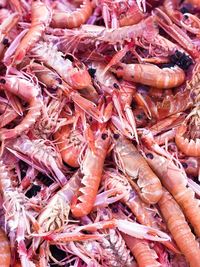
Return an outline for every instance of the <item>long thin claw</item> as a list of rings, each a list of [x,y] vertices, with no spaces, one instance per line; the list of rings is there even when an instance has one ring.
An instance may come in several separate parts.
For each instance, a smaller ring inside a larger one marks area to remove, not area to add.
[[[145,12],[146,12],[146,0],[136,0],[136,2],[140,10],[140,11]]]
[[[102,207],[108,206],[108,205],[116,202],[123,198],[126,194],[126,192],[125,192],[121,194],[116,194],[118,193],[116,189],[112,189],[108,190],[102,193],[97,195],[94,205],[94,208],[100,207],[104,206]],[[112,197],[113,195],[117,195],[113,197]]]

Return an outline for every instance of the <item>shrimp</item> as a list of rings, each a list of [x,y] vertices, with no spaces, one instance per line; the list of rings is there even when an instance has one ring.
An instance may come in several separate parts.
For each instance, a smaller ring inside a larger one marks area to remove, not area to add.
[[[78,175],[77,171],[64,186],[58,191],[55,194],[49,201],[47,205],[42,209],[38,217],[37,221],[42,230],[39,231],[49,231],[57,229],[68,223],[68,218],[70,210],[70,204],[75,193],[79,188],[81,184],[81,182]]]
[[[22,99],[26,101],[30,104],[28,113],[27,114],[24,118],[19,125],[12,129],[8,129],[2,128],[0,132],[0,139],[3,140],[10,138],[13,138],[18,136],[24,132],[29,130],[34,124],[40,115],[42,113],[40,113],[42,106],[42,99],[40,94],[41,92],[39,87],[30,82],[30,81],[23,78],[20,78],[14,75],[9,75],[0,79],[0,90],[5,90],[20,97]]]
[[[119,201],[126,205],[131,211],[135,216],[137,221],[142,224],[144,225],[153,227],[159,229],[164,229],[163,225],[160,223],[159,219],[155,219],[155,211],[150,210],[150,206],[143,202],[139,197],[136,191],[132,189],[130,184],[129,183],[127,178],[115,170],[113,169],[108,169],[110,170],[105,170],[103,177],[103,185],[107,188],[112,190],[113,189],[117,191],[117,194],[124,193],[124,195]],[[162,244],[174,252],[177,253],[177,249],[176,248],[172,242],[161,242]],[[145,245],[148,246],[148,244]]]
[[[101,8],[102,12],[102,15],[106,28],[115,28],[136,24],[141,21],[144,17],[144,15],[138,6],[135,2],[136,1],[115,1],[99,0],[95,2],[97,2],[97,6]],[[132,13],[133,14],[135,15],[133,17]]]
[[[120,231],[131,236],[133,236],[140,239],[145,239],[153,241],[159,241],[157,242],[164,241],[169,241],[170,237],[166,233],[159,230],[136,223],[126,219],[109,219],[111,220],[106,220],[81,226],[77,226],[74,232],[70,230],[70,233],[64,231],[66,230],[65,228],[63,232],[58,233],[58,231],[54,232],[48,233],[45,235],[43,235],[45,240],[48,240],[53,243],[56,242],[63,243],[68,242],[73,240],[75,241],[85,240],[87,239],[87,235],[80,235],[81,230],[82,231],[88,231],[95,232],[98,230],[111,229],[116,228]],[[74,234],[75,232],[76,240],[74,239]],[[94,235],[92,235],[92,238],[94,238]]]
[[[0,26],[0,42],[4,41],[3,40],[8,34],[11,30],[17,23],[19,19],[19,17],[18,13],[14,13],[9,16],[9,17],[4,20]]]
[[[91,85],[92,81],[90,76],[86,68],[83,63],[81,63],[77,60],[75,60],[73,56],[70,56],[71,59],[72,57],[72,61],[66,57],[66,59],[63,53],[58,51],[56,47],[52,44],[48,44],[44,42],[40,42],[39,44],[34,47],[31,51],[31,56],[35,57],[49,67],[55,70],[61,77],[71,88],[78,89],[82,89],[87,87]]]
[[[10,234],[11,252],[12,255],[11,260],[12,260],[11,265],[13,265],[14,255],[15,251],[13,250],[15,247],[15,242],[17,242],[17,250],[19,254],[21,262],[23,267],[29,266],[33,266],[31,261],[28,259],[27,254],[26,246],[24,241],[25,239],[25,233],[29,233],[30,227],[30,222],[32,222],[32,227],[36,227],[33,217],[29,211],[28,213],[28,201],[24,194],[19,193],[12,185],[11,179],[12,175],[9,171],[7,167],[1,159],[0,164],[0,187],[4,202],[3,206],[5,213],[5,221],[9,229]]]
[[[71,29],[72,28],[76,28],[80,26],[85,23],[92,14],[93,8],[92,2],[89,0],[83,0],[82,3],[79,8],[74,11],[65,12],[59,11],[53,11],[52,18],[50,25],[51,27],[56,28],[67,28]]]
[[[173,196],[182,209],[186,217],[192,225],[197,235],[200,236],[200,224],[199,226],[200,218],[200,211],[199,200],[195,198],[195,194],[193,190],[189,187],[187,187],[187,178],[184,172],[179,168],[170,160],[162,156],[156,154],[156,153],[151,152],[146,154],[146,159],[149,164],[154,171],[158,176],[165,187]]]
[[[144,225],[155,227],[156,227],[156,221],[153,216],[153,215],[149,209],[149,206],[140,199],[138,195],[135,191],[131,186],[125,176],[122,175],[117,171],[113,169],[109,169],[104,171],[103,177],[104,185],[106,189],[116,189],[118,193],[126,193],[125,195],[120,201],[130,208],[130,209],[135,216],[138,222]]]
[[[66,99],[64,98],[59,97],[58,99],[51,99],[47,97],[44,100],[44,105],[42,108],[40,117],[35,124],[35,126],[32,133],[34,137],[40,139],[38,138],[47,139],[51,136],[61,127],[66,124],[66,119],[64,118],[60,118],[61,109],[62,110],[66,103]]]
[[[62,157],[63,161],[69,165],[76,168],[80,166],[79,159],[80,154],[82,150],[83,146],[82,144],[83,138],[79,130],[71,130],[71,127],[68,125],[66,125],[62,127],[54,134],[54,138],[56,139],[57,145]]]
[[[183,214],[180,208],[176,202],[172,197],[167,191],[163,189],[163,194],[161,198],[158,203],[160,209],[168,228],[177,244],[181,251],[183,253],[190,265],[192,267],[198,266],[198,265],[200,261],[200,251],[198,242],[195,239],[195,237],[187,223]]]
[[[139,83],[146,85],[152,86],[156,88],[165,89],[176,87],[182,84],[185,80],[185,74],[183,70],[177,66],[170,68],[165,68],[161,69],[155,65],[151,64],[125,64],[121,63],[116,67],[112,67],[111,70],[112,72],[116,73],[117,76],[124,79],[128,81],[131,81]]]
[[[200,67],[199,63],[197,63],[194,68],[192,77],[190,81],[186,84],[186,90],[190,90],[191,96],[192,99],[193,97],[193,108],[188,115],[183,123],[178,128],[176,132],[175,140],[176,144],[178,147],[185,155],[190,156],[196,156],[196,157],[200,156],[200,103],[200,77],[199,73]]]
[[[51,13],[47,5],[46,5],[42,2],[39,0],[35,1],[32,1],[31,15],[32,17],[31,22],[31,26],[27,33],[26,34],[19,44],[14,54],[13,63],[17,65],[21,63],[27,53],[41,37],[46,28],[49,24],[51,20]]]
[[[112,45],[119,44],[124,44],[125,41],[129,41],[132,40],[138,43],[138,39],[145,40],[148,42],[153,42],[153,41],[156,37],[158,34],[158,29],[156,26],[152,17],[148,17],[148,18],[141,21],[138,24],[134,25],[121,27],[114,29],[106,29],[106,28],[102,26],[92,25],[88,25],[84,24],[78,31],[72,30],[74,31],[68,31],[64,37],[65,40],[66,38],[66,42],[69,42],[69,36],[78,37],[81,41],[81,38],[94,40],[98,42],[106,42]]]
[[[183,124],[179,126],[176,132],[175,139],[176,144],[177,146],[185,155],[190,156],[199,157],[200,155],[200,137],[198,134],[200,130],[199,126],[198,128],[199,123],[197,123],[194,127],[193,131],[196,132],[197,135],[196,140],[190,139],[190,136],[189,139],[187,135],[188,127],[185,121]],[[199,117],[199,107],[198,110],[196,112],[196,116]],[[194,109],[193,112],[194,114]]]
[[[181,47],[182,47],[195,59],[199,57],[199,53],[198,49],[191,38],[181,29],[171,21],[171,20],[167,15],[165,12],[158,8],[156,8],[154,14],[155,14],[155,18],[159,26],[177,42],[178,42]]]
[[[107,155],[107,151],[109,147],[110,143],[110,136],[106,132],[97,135],[94,145],[95,147],[95,153],[88,147],[86,151],[84,158],[80,166],[80,174],[82,177],[81,183],[82,185],[78,191],[77,199],[74,199],[71,209],[72,214],[76,217],[81,217],[88,214],[92,210],[98,190],[101,179],[103,168],[104,161]]]
[[[19,157],[23,160],[33,165],[33,161],[34,163],[34,167],[40,171],[47,174],[51,173],[53,175],[54,179],[58,181],[61,185],[63,185],[67,182],[67,178],[65,176],[62,172],[63,166],[61,157],[59,153],[55,148],[50,145],[46,144],[46,140],[38,139],[30,140],[27,136],[23,135],[16,139],[13,145],[14,149],[8,148],[10,152]]]
[[[136,148],[132,143],[132,142],[127,139],[114,135],[115,141],[114,140],[115,145],[113,150],[114,156],[115,161],[118,167],[132,179],[137,179],[137,183],[139,187],[139,193],[143,201],[149,204],[154,204],[158,202],[162,195],[162,187],[159,179],[151,169],[144,158],[140,154]]]
[[[19,19],[19,15],[16,13],[14,13],[10,15],[5,19],[0,26],[0,59],[2,59],[6,49],[8,47],[9,43],[8,35],[13,28],[17,23]]]
[[[178,25],[185,28],[188,31],[195,34],[199,34],[200,32],[200,25],[198,17],[189,13],[186,13],[182,14],[181,11],[178,11],[178,5],[180,2],[180,0],[165,0],[163,5],[165,10],[168,15],[172,20],[174,22]],[[192,23],[197,25],[197,27],[193,27]]]
[[[156,253],[153,249],[151,249],[148,243],[148,241],[144,240],[140,240],[134,237],[129,236],[122,233],[122,236],[125,241],[126,244],[134,256],[138,264],[138,267],[157,267],[162,265],[156,260],[158,257]]]
[[[60,85],[62,84],[62,80],[59,75],[48,68],[41,64],[35,63],[36,62],[31,62],[31,64],[27,67],[30,72],[34,73],[34,74],[42,84],[44,84],[48,87],[55,90],[58,89],[60,89]]]
[[[117,119],[116,116],[111,116],[112,122],[118,129],[120,129],[123,134],[129,138],[137,137],[136,138],[136,140],[138,140],[134,116],[130,106],[132,101],[133,95],[135,92],[135,87],[125,82],[120,84],[117,80],[112,73],[108,72],[104,73],[104,70],[106,66],[103,64],[94,64],[93,62],[92,67],[96,70],[95,74],[97,86],[104,92],[108,93],[112,97],[112,101],[117,112]]]

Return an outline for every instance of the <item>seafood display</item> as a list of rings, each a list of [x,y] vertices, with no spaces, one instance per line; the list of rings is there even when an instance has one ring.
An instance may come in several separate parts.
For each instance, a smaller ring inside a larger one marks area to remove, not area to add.
[[[49,267],[54,266],[81,267],[200,267],[200,1],[196,0],[22,0],[0,0],[0,254],[0,267]]]

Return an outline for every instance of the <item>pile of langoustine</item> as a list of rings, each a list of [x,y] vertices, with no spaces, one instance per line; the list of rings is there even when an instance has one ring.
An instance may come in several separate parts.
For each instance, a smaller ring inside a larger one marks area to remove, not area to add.
[[[199,266],[200,258],[199,240],[200,232],[199,182],[200,140],[200,61],[200,2],[193,0],[182,1],[178,0],[116,0],[50,1],[0,0],[0,141],[1,149],[0,172],[1,205],[0,214],[0,266],[44,267],[49,266],[111,266],[168,267]]]

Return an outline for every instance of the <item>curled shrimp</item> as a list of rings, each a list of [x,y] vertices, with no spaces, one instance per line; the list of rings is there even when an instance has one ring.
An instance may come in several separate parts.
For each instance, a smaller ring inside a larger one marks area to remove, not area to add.
[[[83,139],[81,134],[79,130],[71,130],[71,127],[68,125],[66,125],[62,127],[54,134],[54,138],[56,139],[57,145],[62,157],[63,161],[69,165],[76,168],[77,167],[79,167],[79,157],[82,150],[83,145],[82,144]]]
[[[74,11],[70,12],[71,11],[67,12],[58,11],[54,10],[53,12],[52,19],[50,26],[54,28],[76,28],[80,26],[86,22],[88,18],[92,15],[93,7],[92,2],[89,0],[83,0],[82,3],[79,8]]]
[[[31,48],[40,38],[42,34],[45,30],[48,25],[49,25],[51,18],[51,14],[49,8],[43,3],[39,0],[32,2],[31,13],[32,18],[31,19],[31,26],[30,28],[24,37],[19,44],[15,52],[13,62],[16,65],[21,63],[24,58],[26,54]]]
[[[197,126],[193,126],[193,128],[196,128],[192,131],[197,133],[197,137],[193,138],[190,137],[190,132],[188,135],[188,127],[185,121],[183,124],[179,126],[176,132],[175,139],[176,144],[177,146],[185,155],[190,156],[199,157],[200,155],[200,137],[198,134],[200,129],[199,128],[197,123]],[[198,118],[199,116],[198,112],[197,114]]]
[[[0,254],[1,252],[0,265],[2,267],[10,267],[11,259],[10,244],[8,239],[4,231],[0,228]]]
[[[87,148],[85,156],[80,166],[81,170],[80,175],[82,176],[81,183],[82,185],[78,191],[77,200],[73,201],[71,209],[72,213],[75,217],[81,217],[88,214],[92,210],[96,197],[101,179],[103,168],[104,161],[106,157],[108,148],[110,144],[110,136],[105,132],[98,135],[94,143],[94,153],[90,147]]]
[[[165,187],[173,196],[182,209],[186,217],[192,225],[197,235],[200,236],[200,227],[199,223],[200,219],[200,211],[199,200],[195,198],[195,194],[193,190],[189,187],[187,187],[187,178],[183,170],[177,167],[171,160],[152,152],[146,154],[147,161],[151,167],[158,176]]]
[[[40,88],[32,83],[28,80],[23,78],[21,78],[15,75],[10,75],[4,77],[0,79],[0,90],[5,90],[20,97],[22,99],[26,101],[30,104],[28,113],[27,114],[24,118],[19,125],[12,129],[1,129],[0,138],[1,140],[5,140],[5,139],[17,137],[17,136],[30,129],[31,126],[35,123],[37,119],[40,115],[40,113],[42,106],[42,101],[40,93]]]
[[[161,198],[158,203],[160,209],[168,228],[177,244],[181,251],[183,253],[190,265],[192,267],[198,266],[198,265],[200,261],[200,251],[198,241],[195,240],[195,237],[186,221],[184,216],[180,208],[176,202],[172,197],[167,191],[163,189],[163,194]]]
[[[183,70],[177,66],[170,68],[165,68],[161,69],[155,65],[151,64],[124,64],[120,63],[120,65],[114,68],[112,66],[111,70],[119,77],[121,77],[126,80],[135,82],[155,87],[156,88],[164,89],[176,87],[182,84],[185,80],[185,74]]]
[[[125,173],[132,179],[137,179],[137,184],[139,188],[139,193],[142,199],[148,204],[156,204],[162,195],[162,187],[158,177],[156,175],[151,169],[144,158],[140,154],[134,145],[129,140],[122,137],[117,136],[117,139],[114,140],[115,145],[113,150],[114,154],[115,161],[121,170]]]

